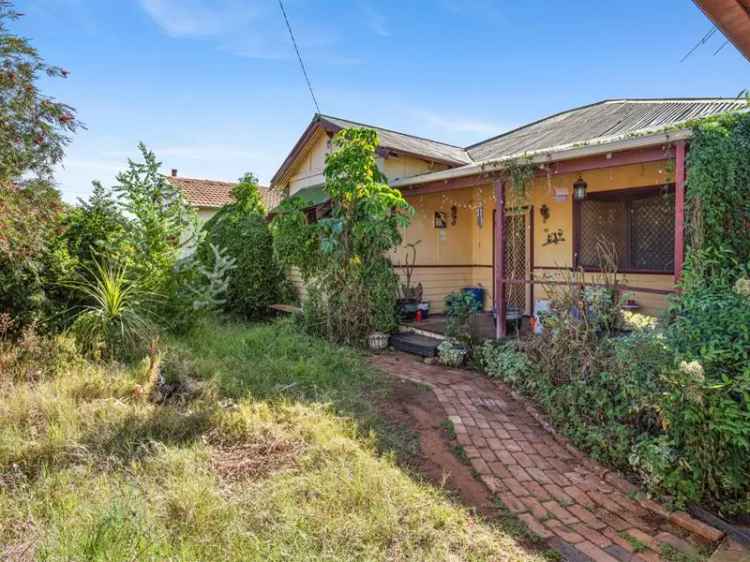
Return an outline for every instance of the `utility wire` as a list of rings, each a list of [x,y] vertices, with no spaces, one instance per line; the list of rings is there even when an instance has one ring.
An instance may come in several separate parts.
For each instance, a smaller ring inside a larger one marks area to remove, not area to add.
[[[295,49],[300,66],[306,82],[317,113],[321,113],[319,105],[313,90],[312,85],[305,66],[299,49],[296,41],[282,0],[279,0],[279,5],[288,30],[290,35],[291,40]]]
[[[715,52],[714,50],[713,56],[717,55],[728,43],[728,41],[725,41]]]
[[[717,31],[717,27],[714,27],[708,31],[689,52],[684,55],[680,62],[681,63],[683,62],[696,51],[699,47],[707,42],[713,35]]]

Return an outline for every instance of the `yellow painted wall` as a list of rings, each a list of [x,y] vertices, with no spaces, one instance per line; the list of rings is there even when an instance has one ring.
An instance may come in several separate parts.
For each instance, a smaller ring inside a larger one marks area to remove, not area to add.
[[[422,281],[425,291],[425,299],[430,300],[434,311],[443,311],[443,300],[448,293],[466,286],[483,286],[487,291],[486,308],[492,306],[492,268],[492,253],[492,214],[495,207],[495,199],[491,184],[484,184],[476,187],[425,195],[407,196],[407,200],[416,208],[416,215],[410,226],[403,233],[405,243],[422,240],[417,249],[417,265],[461,265],[466,267],[416,268],[415,282]],[[572,219],[573,215],[572,186],[579,174],[571,174],[537,179],[529,191],[528,202],[533,205],[534,219],[533,250],[535,266],[567,268],[572,267]],[[587,172],[582,174],[591,192],[658,185],[672,181],[665,161]],[[621,274],[622,284],[660,289],[671,289],[673,285],[672,275],[638,274]],[[642,306],[641,312],[655,314],[665,307],[666,296],[639,293],[633,296]],[[439,210],[446,212],[449,218],[452,204],[458,207],[458,221],[441,232],[433,226],[434,211]],[[544,245],[548,232],[562,228],[565,241],[558,244]],[[535,278],[561,278],[561,273],[546,269],[534,269]],[[554,200],[552,188],[568,188],[567,200],[559,202]],[[485,217],[483,227],[478,227],[475,210],[483,204]],[[550,207],[550,218],[545,224],[539,212],[542,203]],[[546,297],[543,287],[534,287],[534,300]],[[394,264],[403,263],[403,246],[394,255]],[[589,281],[593,274],[586,274]]]
[[[424,299],[430,301],[433,312],[444,311],[444,299],[451,292],[470,286],[483,286],[488,292],[486,306],[491,307],[490,293],[492,280],[492,210],[494,203],[492,196],[492,186],[487,185],[446,192],[407,197],[407,201],[415,208],[416,213],[409,227],[402,232],[404,243],[392,256],[393,264],[400,265],[405,263],[405,244],[420,242],[417,246],[417,265],[430,267],[416,267],[412,284],[421,282],[424,289]],[[445,212],[448,222],[447,229],[434,229],[434,216],[436,211]],[[477,220],[477,209],[483,205],[485,210],[483,227],[479,227]],[[457,208],[456,223],[452,225],[451,212],[452,205]],[[399,268],[400,275],[404,276],[404,268]]]
[[[289,184],[289,195],[292,195],[301,189],[319,184],[323,182],[323,172],[326,154],[330,151],[327,134],[319,130],[315,135],[308,143],[292,169]]]
[[[308,143],[304,150],[300,155],[291,171],[289,183],[289,194],[292,195],[301,189],[323,183],[324,179],[323,174],[326,156],[331,150],[328,137],[324,132],[318,131]],[[378,157],[378,167],[390,181],[399,178],[408,177],[440,170],[447,169],[446,165],[432,163],[414,157],[403,155],[393,155],[386,158]]]

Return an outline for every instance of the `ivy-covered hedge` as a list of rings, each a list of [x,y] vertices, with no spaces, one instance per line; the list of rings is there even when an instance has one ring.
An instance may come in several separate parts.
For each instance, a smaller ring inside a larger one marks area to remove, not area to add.
[[[666,333],[670,347],[675,354],[675,368],[664,375],[670,389],[661,396],[660,407],[667,436],[658,442],[646,442],[641,448],[657,456],[655,471],[662,489],[688,501],[711,501],[729,512],[750,512],[750,279],[750,113],[725,115],[696,125],[688,156],[688,185],[687,189],[689,245],[681,293],[670,311],[673,320]]]
[[[223,207],[204,225],[205,238],[197,251],[201,262],[212,265],[215,257],[210,245],[223,249],[227,256],[235,259],[235,266],[231,273],[224,307],[226,311],[250,319],[256,319],[268,314],[268,306],[290,298],[287,294],[291,289],[282,269],[274,258],[272,237],[258,189],[257,179],[249,173],[233,190],[234,202]]]

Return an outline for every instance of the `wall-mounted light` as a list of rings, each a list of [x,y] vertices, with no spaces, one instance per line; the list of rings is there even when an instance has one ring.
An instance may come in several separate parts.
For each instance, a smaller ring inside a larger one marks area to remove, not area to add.
[[[578,180],[573,184],[574,198],[579,201],[583,200],[585,199],[588,185],[582,178],[583,177],[579,176]]]
[[[550,217],[550,211],[549,207],[545,204],[543,204],[540,208],[540,213],[545,224]]]
[[[458,210],[456,205],[452,206],[450,210],[451,212],[451,226],[455,226],[457,222],[457,216]]]
[[[479,228],[482,228],[484,223],[484,206],[483,204],[479,206],[475,209],[476,214],[477,224]]]

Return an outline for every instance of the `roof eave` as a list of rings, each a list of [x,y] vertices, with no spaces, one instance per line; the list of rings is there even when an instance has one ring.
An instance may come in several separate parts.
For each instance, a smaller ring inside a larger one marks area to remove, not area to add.
[[[747,7],[737,0],[692,0],[704,14],[722,33],[749,62],[750,60],[750,38],[747,33],[750,28],[750,12]]]
[[[487,160],[449,170],[405,178],[401,178],[392,182],[391,186],[397,188],[413,186],[429,182],[447,180],[503,170],[507,163],[522,158],[528,159],[528,163],[542,164],[582,158],[615,152],[636,149],[651,146],[670,143],[680,140],[686,140],[692,137],[692,131],[688,129],[677,129],[666,132],[647,134],[597,143],[593,142],[582,146],[574,146],[562,148],[558,150],[542,150],[509,156],[498,159]]]

